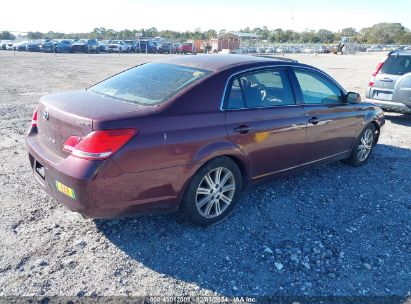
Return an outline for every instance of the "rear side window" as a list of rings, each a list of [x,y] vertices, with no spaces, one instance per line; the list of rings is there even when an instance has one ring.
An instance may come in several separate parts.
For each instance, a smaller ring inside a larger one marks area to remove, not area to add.
[[[227,106],[228,109],[238,109],[245,108],[245,105],[242,92],[239,81],[238,79],[235,79],[232,84],[228,101]]]
[[[240,76],[233,82],[227,106],[228,109],[243,108],[254,108],[278,106],[291,105],[295,104],[294,98],[287,74],[285,70],[268,70]]]
[[[342,93],[339,87],[337,86],[329,80],[318,73],[305,70],[295,69],[295,74],[301,89],[303,100],[305,104],[335,104],[342,103]]]
[[[92,92],[128,102],[145,105],[154,105],[162,103],[174,96],[190,85],[211,74],[211,71],[207,70],[169,64],[155,63],[147,63],[125,71],[99,83],[88,89]]]
[[[411,72],[411,56],[395,55],[390,55],[385,62],[382,67],[380,71],[380,72],[385,74],[400,75],[406,74]]]

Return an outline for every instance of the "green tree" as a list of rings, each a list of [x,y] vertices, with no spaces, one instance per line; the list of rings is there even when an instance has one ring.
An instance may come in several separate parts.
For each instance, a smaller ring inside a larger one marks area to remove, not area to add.
[[[27,37],[29,39],[40,39],[44,37],[44,34],[39,32],[28,32]]]
[[[0,39],[3,40],[9,40],[9,39],[11,40],[16,38],[11,32],[7,31],[4,31],[0,32]]]
[[[150,28],[146,30],[146,35],[150,37],[154,37],[158,36],[158,32],[157,28],[153,27]]]
[[[399,23],[379,23],[371,27],[362,29],[360,32],[363,37],[363,40],[368,43],[389,44],[398,42],[401,38],[407,31],[406,28]]]
[[[319,41],[318,37],[315,31],[311,30],[312,31],[305,31],[301,33],[300,32],[300,37],[299,41],[303,43],[318,43]]]
[[[330,43],[334,41],[334,33],[328,30],[324,29],[319,29],[316,34],[318,42],[325,43]]]
[[[398,42],[400,44],[411,44],[411,32],[409,31],[406,32],[401,35],[401,37],[399,37]]]
[[[210,29],[205,32],[205,36],[209,39],[217,37],[217,31],[213,29]]]

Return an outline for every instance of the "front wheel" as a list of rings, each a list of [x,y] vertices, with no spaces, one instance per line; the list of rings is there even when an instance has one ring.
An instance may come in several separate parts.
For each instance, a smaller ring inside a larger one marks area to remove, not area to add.
[[[363,165],[368,159],[375,144],[376,138],[376,130],[373,124],[368,124],[364,129],[361,134],[358,138],[350,156],[344,160],[344,162],[355,167]]]
[[[233,209],[239,198],[242,186],[242,175],[240,170],[236,163],[227,157],[222,157],[212,160],[201,168],[193,177],[186,191],[182,204],[182,210],[185,214],[194,224],[202,226],[208,226],[223,220]]]

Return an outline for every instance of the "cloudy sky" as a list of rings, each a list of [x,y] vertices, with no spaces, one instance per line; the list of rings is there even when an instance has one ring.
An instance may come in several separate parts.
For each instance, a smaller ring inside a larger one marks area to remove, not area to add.
[[[113,1],[77,0],[64,1],[48,0],[25,1],[21,0],[3,0],[2,5],[2,12],[0,18],[0,30],[21,31],[21,32],[34,31],[86,32],[90,31],[96,27],[105,27],[117,30],[155,27],[159,29],[168,29],[181,31],[198,29],[205,30],[212,28],[216,29],[237,30],[248,26],[252,28],[266,26],[271,29],[278,28],[299,30],[324,28],[336,31],[349,26],[359,29],[380,22],[399,22],[411,29],[411,20],[409,16],[411,9],[411,0],[397,0],[393,2],[377,0],[370,1],[352,0],[335,1],[329,0],[286,0],[282,1],[252,0],[177,0],[173,1],[159,0],[117,0]]]

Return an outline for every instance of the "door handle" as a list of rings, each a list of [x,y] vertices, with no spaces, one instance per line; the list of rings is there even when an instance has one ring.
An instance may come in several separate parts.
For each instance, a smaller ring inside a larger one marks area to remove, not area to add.
[[[318,124],[320,121],[317,117],[311,117],[308,121],[308,123],[310,123],[314,125]]]
[[[241,134],[245,134],[249,133],[252,129],[253,128],[247,125],[242,125],[240,126],[239,126],[233,129],[233,131]]]
[[[380,79],[380,81],[387,82],[393,82],[393,79],[387,78],[382,78],[384,79]]]

